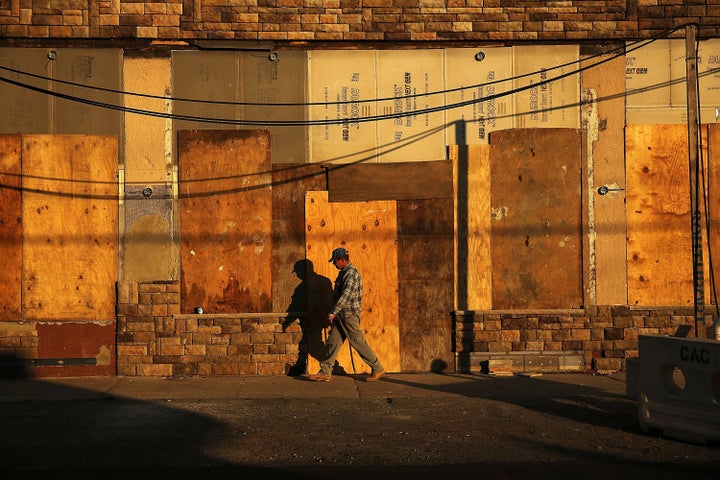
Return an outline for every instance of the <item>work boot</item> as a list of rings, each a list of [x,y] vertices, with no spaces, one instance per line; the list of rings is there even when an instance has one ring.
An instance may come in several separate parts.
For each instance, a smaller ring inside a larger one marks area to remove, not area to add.
[[[322,372],[318,372],[317,374],[312,374],[308,376],[309,381],[324,382],[328,382],[330,381],[332,377],[328,375],[323,374]]]
[[[386,375],[386,373],[383,369],[382,371],[374,372],[368,377],[366,378],[366,382],[376,382]]]

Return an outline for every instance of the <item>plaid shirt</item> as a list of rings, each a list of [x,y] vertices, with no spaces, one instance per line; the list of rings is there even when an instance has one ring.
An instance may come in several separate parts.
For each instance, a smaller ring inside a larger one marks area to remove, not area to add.
[[[359,271],[350,263],[339,272],[335,282],[333,297],[334,302],[331,313],[343,316],[352,315],[360,316],[363,293],[362,281]]]

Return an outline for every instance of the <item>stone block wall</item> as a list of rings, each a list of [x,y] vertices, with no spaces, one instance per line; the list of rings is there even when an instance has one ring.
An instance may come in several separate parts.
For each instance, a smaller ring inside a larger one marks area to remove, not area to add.
[[[601,373],[626,370],[628,359],[638,358],[638,336],[648,334],[695,336],[694,307],[682,308],[665,307],[649,308],[637,308],[625,306],[598,306],[576,310],[530,311],[459,311],[454,313],[454,347],[458,371],[467,372],[503,373],[557,371],[597,371]],[[711,315],[706,315],[706,324],[712,324]],[[701,332],[705,337],[710,332]]]
[[[298,320],[289,324],[286,313],[180,314],[180,287],[177,281],[154,281],[150,282],[122,282],[118,284],[117,374],[121,376],[163,376],[167,377],[194,376],[286,374],[297,361],[302,333]]]
[[[661,0],[570,0],[555,2],[528,0],[269,0],[243,1],[211,0],[172,0],[160,2],[137,0],[96,1],[74,0],[56,0],[52,1],[0,0],[0,38],[13,39],[67,38],[178,40],[210,39],[297,42],[330,41],[455,42],[544,40],[632,39],[649,37],[681,24],[697,22],[702,36],[715,37],[720,31],[720,4],[715,0],[675,1]]]

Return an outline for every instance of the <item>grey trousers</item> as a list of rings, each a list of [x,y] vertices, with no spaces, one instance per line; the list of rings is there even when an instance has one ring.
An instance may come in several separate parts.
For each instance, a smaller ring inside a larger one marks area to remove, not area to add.
[[[320,363],[320,372],[325,375],[331,376],[336,357],[346,338],[349,342],[351,347],[357,352],[360,357],[371,369],[373,373],[385,371],[379,360],[365,339],[360,326],[360,320],[359,316],[352,315],[344,317],[338,315],[333,322],[331,330],[327,340],[326,347],[325,356]]]

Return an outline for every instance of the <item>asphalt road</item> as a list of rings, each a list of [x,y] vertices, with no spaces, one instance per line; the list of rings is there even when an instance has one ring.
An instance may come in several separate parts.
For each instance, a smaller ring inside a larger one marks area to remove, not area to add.
[[[717,445],[692,444],[665,438],[660,432],[643,433],[638,426],[636,402],[625,395],[624,376],[602,377],[583,375],[545,375],[537,378],[431,375],[392,375],[374,385],[352,377],[335,378],[330,384],[318,384],[296,377],[225,380],[164,381],[106,384],[103,380],[90,384],[83,380],[60,383],[37,380],[0,381],[0,479],[65,477],[70,478],[277,478],[322,479],[441,478],[453,474],[475,479],[571,478],[576,479],[720,479],[720,450]]]

